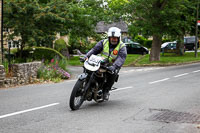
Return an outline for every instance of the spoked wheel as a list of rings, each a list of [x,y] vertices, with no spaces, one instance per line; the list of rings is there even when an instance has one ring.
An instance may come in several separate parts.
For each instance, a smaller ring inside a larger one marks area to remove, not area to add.
[[[86,84],[86,81],[84,80],[78,80],[75,85],[72,91],[70,98],[70,107],[72,110],[76,110],[80,108],[80,107],[84,101],[84,88]]]

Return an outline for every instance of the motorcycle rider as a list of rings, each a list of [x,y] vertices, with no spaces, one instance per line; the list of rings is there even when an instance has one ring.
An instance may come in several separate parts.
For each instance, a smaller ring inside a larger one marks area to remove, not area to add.
[[[127,55],[127,52],[125,44],[121,41],[121,29],[120,29],[116,27],[110,27],[107,34],[108,35],[108,39],[102,40],[100,41],[86,54],[85,59],[89,58],[92,54],[96,55],[101,53],[101,56],[108,58],[111,63],[111,64],[108,68],[109,71],[114,72],[111,74],[112,73],[107,73],[108,77],[107,81],[109,81],[104,84],[103,91],[103,96],[104,100],[108,100],[110,95],[109,92],[115,81],[118,77],[118,73],[120,69],[124,63]]]

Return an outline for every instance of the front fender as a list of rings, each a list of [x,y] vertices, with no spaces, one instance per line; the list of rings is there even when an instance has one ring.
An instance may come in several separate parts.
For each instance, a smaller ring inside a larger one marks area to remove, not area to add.
[[[80,74],[78,77],[78,79],[82,81],[82,80],[87,79],[85,78],[89,75],[86,73],[82,73],[84,74]]]

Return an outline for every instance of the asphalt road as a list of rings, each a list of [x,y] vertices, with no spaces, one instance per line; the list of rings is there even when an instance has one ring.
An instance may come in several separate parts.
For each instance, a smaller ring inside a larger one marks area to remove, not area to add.
[[[110,100],[104,103],[86,102],[82,105],[81,109],[77,111],[71,111],[69,107],[69,97],[77,76],[81,71],[81,67],[74,67],[70,68],[75,75],[72,80],[69,80],[61,83],[53,84],[46,84],[30,85],[13,88],[3,89],[0,90],[0,133],[81,133],[153,133],[196,133],[200,132],[197,126],[200,122],[200,85],[199,81],[200,73],[200,65],[198,62],[197,64],[167,67],[155,67],[133,68],[131,67],[121,68],[119,82],[113,85],[118,88],[116,91],[111,92]]]

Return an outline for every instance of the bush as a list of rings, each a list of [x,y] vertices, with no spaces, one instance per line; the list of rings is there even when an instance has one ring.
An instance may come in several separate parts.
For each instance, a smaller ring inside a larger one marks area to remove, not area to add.
[[[145,42],[144,46],[148,48],[151,48],[152,44],[152,40],[145,40]]]
[[[35,47],[35,50],[32,49],[33,53],[33,58],[36,60],[40,60],[45,59],[46,60],[50,60],[56,56],[60,58],[60,59],[64,59],[65,57],[60,53],[56,50],[50,48],[40,47]]]
[[[139,35],[135,37],[134,41],[135,41],[148,48],[151,48],[152,46],[152,41],[154,40],[149,40],[147,39],[142,36],[139,36]],[[162,42],[162,43],[172,41],[168,39],[163,39]]]
[[[66,79],[70,78],[70,74],[67,71],[67,63],[66,59],[63,59],[59,60],[55,58],[54,58],[49,62],[48,60],[42,63],[44,64],[39,68],[37,76],[38,78],[43,80],[48,81],[58,82],[62,79]]]
[[[66,58],[60,53],[58,51],[51,48],[41,47],[36,47],[32,48],[27,48],[23,50],[22,55],[22,59],[20,59],[26,62],[28,59],[32,58],[30,59],[36,60],[40,60],[44,59],[49,61],[56,56],[57,57],[61,59],[62,59]],[[18,51],[16,54],[18,58],[20,54],[20,53]]]
[[[149,40],[143,37],[144,36],[139,36],[139,35],[135,37],[134,41],[135,41],[148,48],[151,48],[152,44],[152,40]]]
[[[63,49],[66,49],[67,48],[66,43],[63,39],[59,39],[55,41],[55,48],[54,46],[55,50],[56,50],[60,52],[61,53]]]

